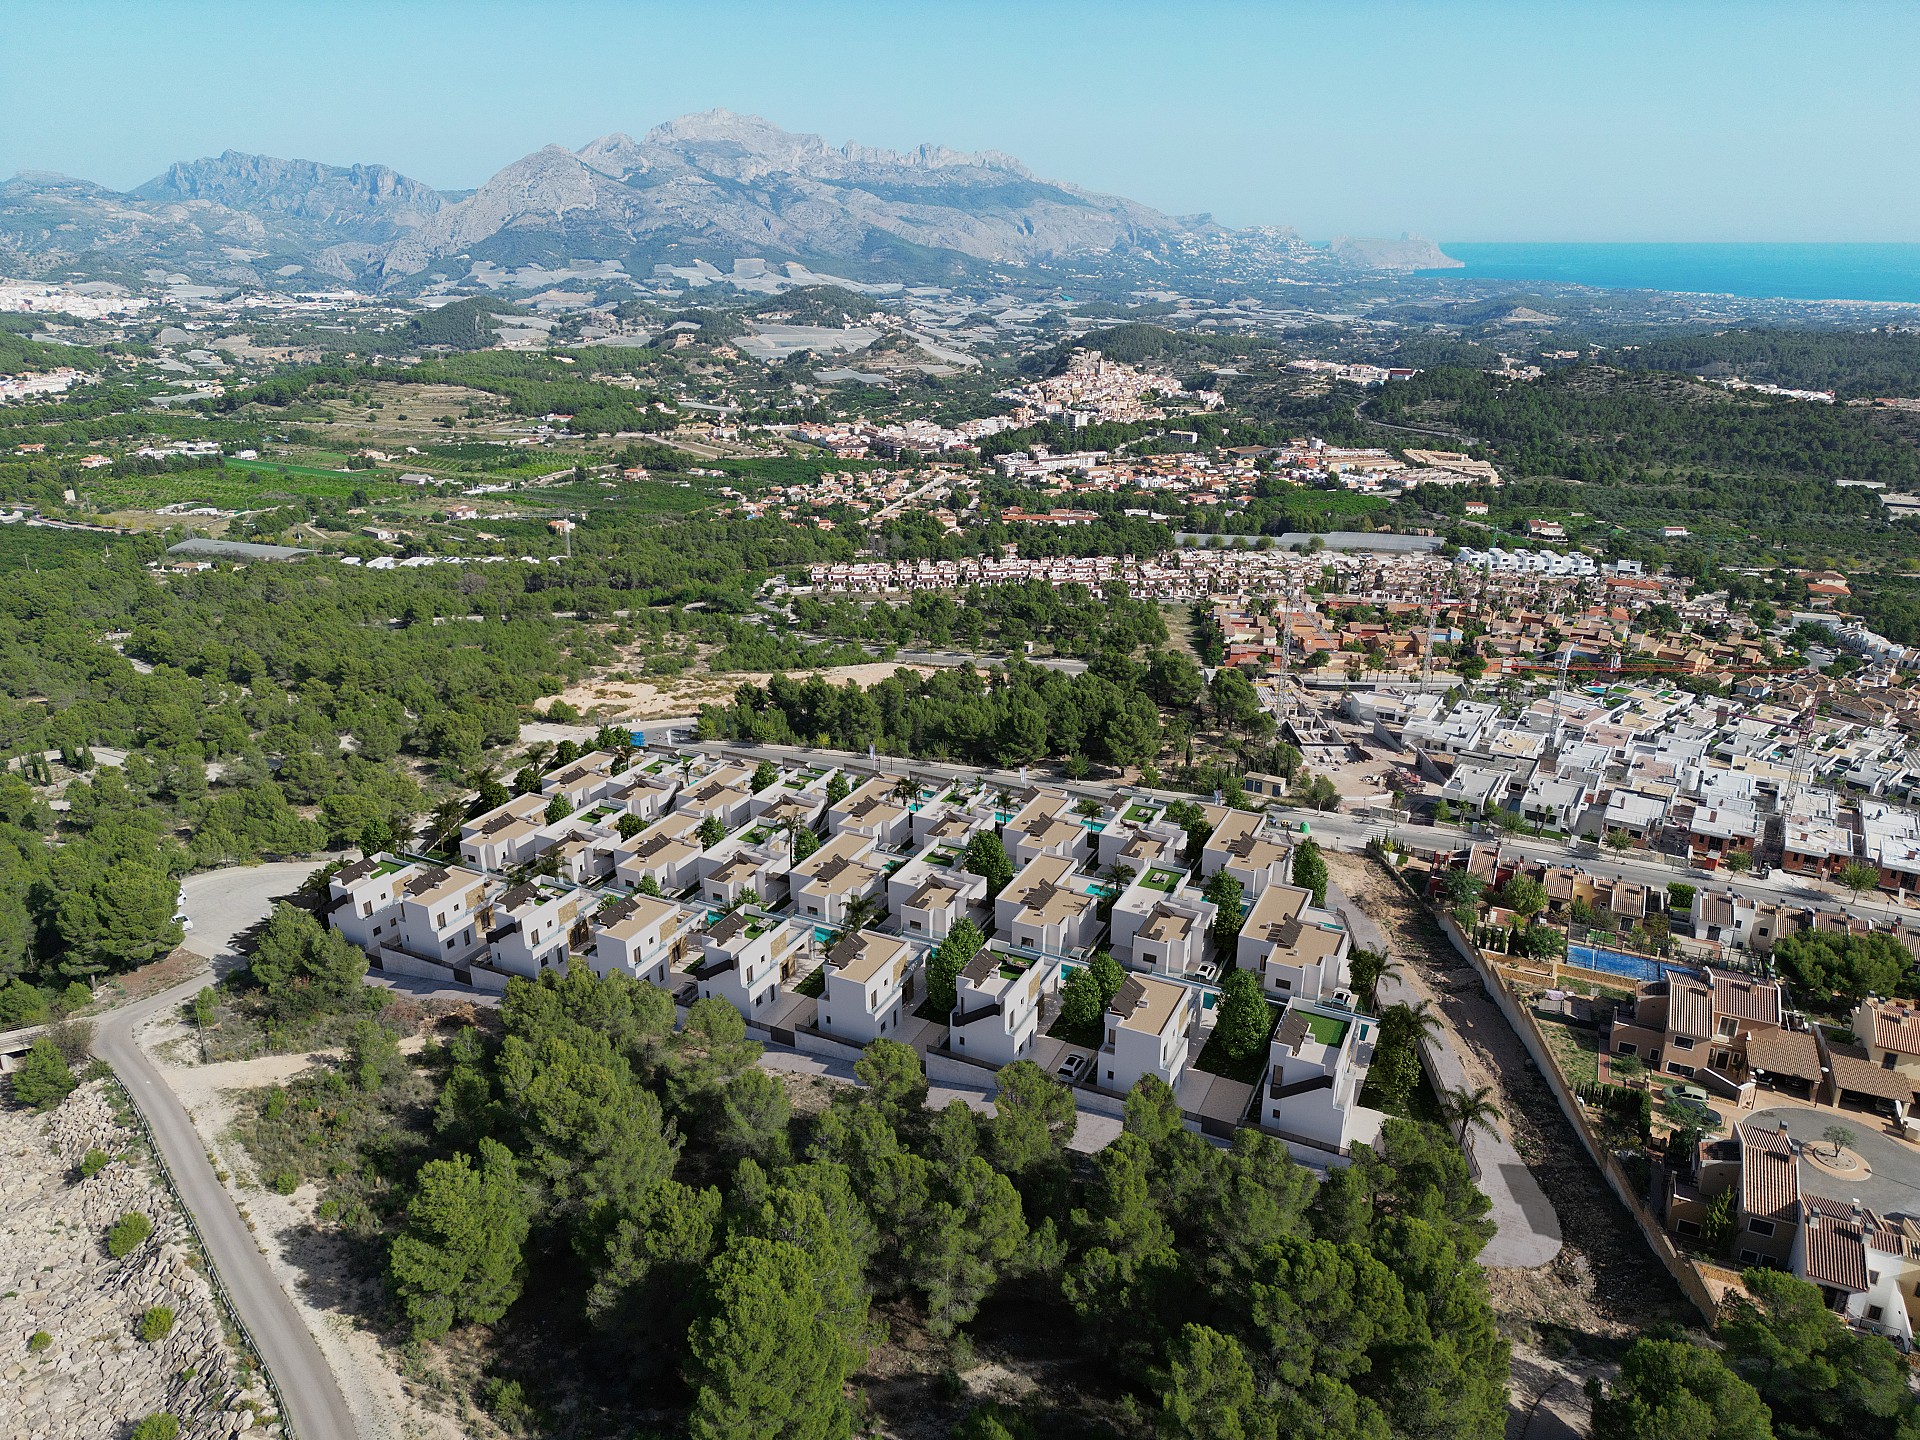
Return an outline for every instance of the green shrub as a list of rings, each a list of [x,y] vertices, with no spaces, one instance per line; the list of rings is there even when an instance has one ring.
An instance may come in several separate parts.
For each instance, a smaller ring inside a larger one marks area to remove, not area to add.
[[[129,1440],[176,1440],[180,1432],[179,1421],[167,1412],[154,1412],[143,1418],[132,1430]]]
[[[28,1342],[29,1353],[34,1354],[42,1353],[50,1347],[52,1340],[50,1333],[44,1330],[38,1330],[31,1335]]]
[[[107,1232],[106,1243],[109,1254],[115,1259],[124,1258],[147,1240],[153,1232],[152,1222],[145,1214],[138,1212],[128,1212],[113,1224]]]
[[[139,1331],[141,1340],[151,1343],[165,1338],[175,1326],[175,1311],[168,1306],[153,1306],[144,1311],[140,1318]]]
[[[48,1012],[47,999],[43,992],[22,980],[14,979],[0,986],[0,1029],[12,1029],[40,1023],[46,1019]]]
[[[292,1169],[283,1169],[273,1175],[270,1182],[271,1188],[277,1193],[283,1195],[291,1195],[299,1188],[300,1176]]]
[[[76,1086],[68,1063],[55,1039],[44,1033],[34,1042],[20,1068],[12,1075],[10,1085],[12,1096],[17,1104],[43,1111],[57,1107]]]
[[[112,1156],[96,1148],[88,1151],[79,1163],[78,1172],[82,1180],[90,1179],[111,1163]]]

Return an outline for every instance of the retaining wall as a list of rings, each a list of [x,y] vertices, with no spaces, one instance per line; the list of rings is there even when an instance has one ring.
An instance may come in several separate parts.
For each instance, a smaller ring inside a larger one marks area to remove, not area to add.
[[[1494,1000],[1550,1088],[1561,1111],[1611,1189],[1636,1222],[1650,1248],[1710,1326],[1718,1320],[1719,1304],[1694,1262],[1678,1250],[1619,1163],[1591,1127],[1583,1107],[1567,1085],[1536,1022],[1466,936],[1452,916],[1441,910],[1432,912],[1456,950],[1474,967],[1487,994]]]

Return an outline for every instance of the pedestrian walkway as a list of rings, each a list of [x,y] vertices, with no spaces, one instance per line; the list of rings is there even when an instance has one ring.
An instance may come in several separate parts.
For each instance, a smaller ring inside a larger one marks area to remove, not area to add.
[[[1476,1129],[1470,1141],[1469,1161],[1476,1173],[1476,1184],[1489,1199],[1496,1232],[1477,1257],[1484,1267],[1538,1268],[1554,1260],[1562,1246],[1562,1231],[1552,1205],[1513,1145],[1504,1117],[1492,1132]],[[1456,1090],[1473,1090],[1456,1036],[1436,1003],[1432,1011],[1443,1024],[1423,1042],[1423,1061],[1434,1090],[1441,1096]],[[1388,953],[1387,940],[1379,925],[1331,882],[1327,891],[1328,906],[1342,915],[1357,947]],[[1412,1007],[1434,999],[1426,985],[1403,964],[1381,978],[1376,990],[1376,1009],[1383,1010],[1399,1003]]]

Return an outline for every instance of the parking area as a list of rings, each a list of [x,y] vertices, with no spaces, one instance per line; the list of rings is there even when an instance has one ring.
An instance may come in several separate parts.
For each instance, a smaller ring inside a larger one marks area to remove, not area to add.
[[[1855,1200],[1884,1214],[1920,1215],[1920,1148],[1884,1133],[1873,1116],[1831,1109],[1789,1105],[1759,1110],[1739,1119],[1742,1125],[1778,1126],[1783,1123],[1801,1153],[1798,1162],[1801,1191],[1844,1201]],[[1825,1131],[1836,1126],[1845,1128],[1854,1136],[1848,1147],[1865,1163],[1866,1171],[1837,1174],[1809,1159],[1804,1150],[1810,1145],[1826,1147]]]

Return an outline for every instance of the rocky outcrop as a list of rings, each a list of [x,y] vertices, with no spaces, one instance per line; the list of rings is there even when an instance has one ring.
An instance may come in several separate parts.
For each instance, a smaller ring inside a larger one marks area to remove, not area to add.
[[[162,203],[200,201],[249,215],[278,215],[340,230],[344,239],[383,240],[414,227],[446,204],[438,192],[383,165],[332,166],[305,160],[287,160],[229,150],[215,158],[175,163],[165,173],[132,192],[134,199]]]
[[[1447,255],[1434,241],[1409,233],[1397,239],[1340,236],[1333,240],[1330,247],[1335,258],[1356,268],[1395,271],[1462,268],[1465,263]]]
[[[162,1409],[180,1418],[186,1437],[278,1434],[264,1390],[244,1391],[208,1282],[197,1263],[190,1236],[168,1193],[155,1182],[137,1136],[119,1121],[100,1083],[77,1091],[49,1117],[16,1110],[0,1111],[0,1153],[5,1155],[6,1184],[0,1186],[0,1435],[76,1440],[123,1432],[129,1422]],[[109,1258],[102,1240],[107,1227],[130,1210],[144,1213],[155,1223],[152,1236],[123,1260]],[[148,1306],[171,1306],[177,1318],[169,1336],[151,1343],[138,1338],[137,1323]],[[91,1148],[120,1157],[87,1180],[76,1179],[76,1167]],[[27,1339],[42,1330],[50,1337],[45,1348],[33,1353]]]

